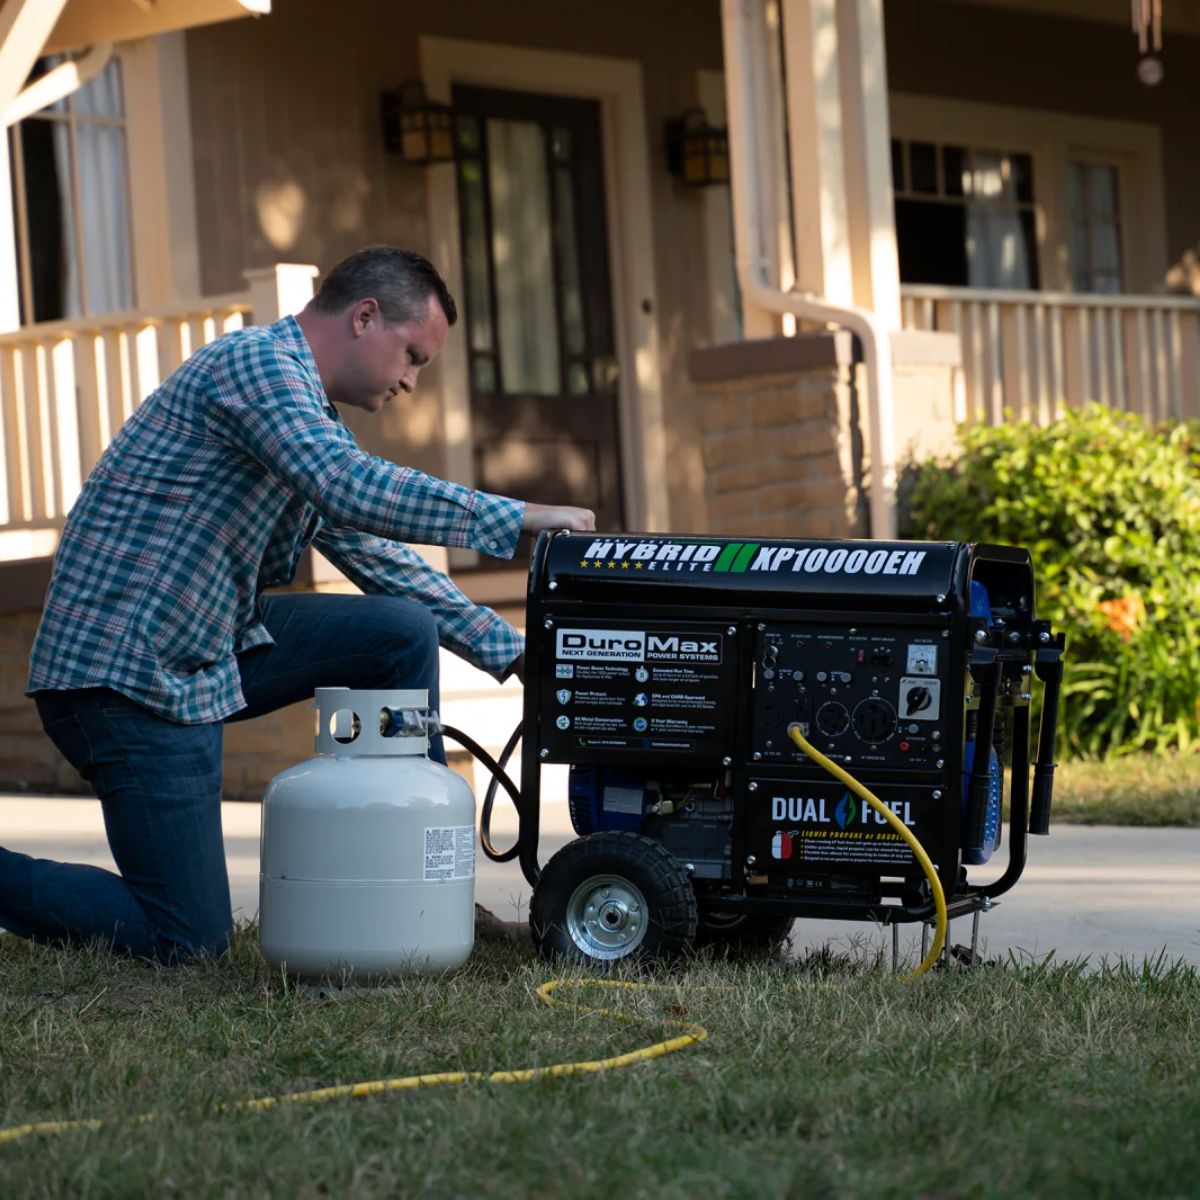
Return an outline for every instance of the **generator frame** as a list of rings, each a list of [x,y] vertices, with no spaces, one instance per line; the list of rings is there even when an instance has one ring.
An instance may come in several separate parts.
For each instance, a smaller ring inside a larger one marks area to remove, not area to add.
[[[935,628],[951,653],[962,653],[967,662],[946,675],[945,712],[962,711],[963,737],[950,737],[936,768],[911,772],[914,781],[946,791],[944,830],[927,849],[936,861],[950,919],[988,909],[1019,880],[1026,864],[1028,834],[1048,834],[1053,781],[1055,735],[1065,639],[1033,615],[1033,567],[1027,550],[990,544],[771,540],[740,544],[726,538],[679,537],[676,541],[799,553],[816,547],[938,553],[934,592],[913,588],[895,600],[872,590],[866,576],[813,586],[816,575],[801,575],[798,581],[810,588],[802,598],[767,575],[709,576],[707,588],[693,576],[608,574],[603,568],[589,577],[581,553],[585,543],[660,545],[673,540],[667,534],[540,534],[532,553],[527,600],[524,731],[519,810],[519,861],[526,880],[536,889],[542,869],[538,862],[542,768],[547,762],[578,762],[542,736],[552,699],[548,641],[563,624],[683,626],[689,622],[723,628],[736,656],[738,685],[748,697],[761,685],[759,653],[765,630],[798,625],[820,627],[879,625],[925,632]],[[730,877],[719,882],[693,880],[704,910],[716,913],[864,920],[886,925],[933,920],[934,904],[914,869],[881,872],[873,895],[849,897],[783,890],[747,851],[746,801],[764,769],[798,782],[829,781],[817,764],[797,758],[769,768],[752,755],[754,707],[729,698],[735,710],[721,755],[708,748],[697,762],[724,774],[732,801]],[[999,746],[1001,771],[1007,754],[1010,770],[1007,863],[998,878],[976,886],[969,882],[961,847],[983,847],[989,787],[995,787],[992,732],[1003,713],[1006,745]],[[1035,672],[1045,686],[1036,760],[1031,761],[1031,675]],[[998,615],[972,612],[972,582],[981,581],[996,592]],[[867,765],[860,770],[867,786],[896,772]],[[970,722],[976,729],[973,762],[963,762]],[[687,606],[699,587],[705,587],[702,611]]]

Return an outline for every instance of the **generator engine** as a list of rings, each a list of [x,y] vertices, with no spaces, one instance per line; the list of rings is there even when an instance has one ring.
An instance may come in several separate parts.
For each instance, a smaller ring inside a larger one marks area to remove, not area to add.
[[[930,920],[930,885],[906,843],[882,816],[810,758],[789,736],[789,726],[870,790],[911,830],[932,860],[952,917],[987,908],[1020,878],[1028,833],[1048,833],[1063,637],[1035,618],[1033,565],[1026,550],[982,543],[748,540],[564,533],[540,536],[532,558],[528,604],[520,858],[534,891],[530,919],[545,954],[594,963],[631,956],[669,957],[701,944],[767,946],[780,941],[796,917],[831,917],[891,923]],[[569,763],[569,814],[579,837],[541,868],[536,860],[541,766]],[[986,865],[1001,845],[1006,765],[1011,779],[1007,866],[980,884],[966,870]],[[1035,672],[1045,685],[1030,802],[1030,710]]]

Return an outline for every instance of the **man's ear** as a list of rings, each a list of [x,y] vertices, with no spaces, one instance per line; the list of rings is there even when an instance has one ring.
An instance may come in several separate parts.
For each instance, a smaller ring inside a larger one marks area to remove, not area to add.
[[[352,310],[352,324],[353,334],[355,338],[362,336],[373,325],[377,324],[381,319],[381,315],[378,302],[370,297],[356,302]]]

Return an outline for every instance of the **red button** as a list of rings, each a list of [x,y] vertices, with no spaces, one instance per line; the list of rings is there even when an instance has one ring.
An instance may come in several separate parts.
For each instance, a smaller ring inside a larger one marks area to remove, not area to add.
[[[903,741],[899,744],[898,749],[902,752],[908,752],[911,748],[911,743],[907,741]]]

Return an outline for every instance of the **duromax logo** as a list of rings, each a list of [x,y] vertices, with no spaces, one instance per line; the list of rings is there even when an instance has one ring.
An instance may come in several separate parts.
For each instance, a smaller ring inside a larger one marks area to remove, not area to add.
[[[838,804],[834,812],[835,819],[840,828],[845,829],[854,822],[857,812],[857,802],[848,790]]]

